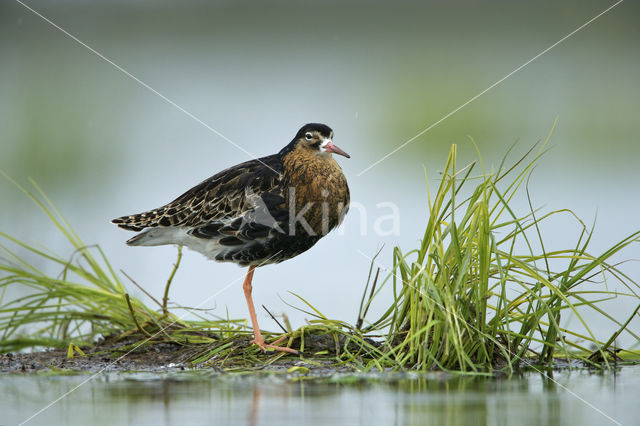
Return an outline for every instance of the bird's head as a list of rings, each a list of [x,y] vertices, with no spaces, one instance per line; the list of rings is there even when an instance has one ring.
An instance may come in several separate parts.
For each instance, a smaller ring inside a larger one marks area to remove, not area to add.
[[[315,123],[310,123],[303,126],[297,133],[291,145],[293,145],[294,149],[305,150],[315,153],[322,156],[329,156],[333,153],[341,155],[350,158],[350,156],[340,148],[333,144],[333,130],[329,127],[323,124]]]

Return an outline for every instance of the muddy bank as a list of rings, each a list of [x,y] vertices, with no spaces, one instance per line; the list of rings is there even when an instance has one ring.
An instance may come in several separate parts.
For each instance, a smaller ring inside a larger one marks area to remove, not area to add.
[[[205,369],[218,373],[249,371],[284,372],[288,371],[314,375],[323,375],[337,373],[350,373],[359,370],[358,366],[368,354],[351,341],[346,341],[344,337],[325,334],[306,334],[304,338],[304,353],[297,355],[279,352],[262,353],[255,345],[250,344],[250,337],[243,335],[212,344],[179,343],[155,340],[139,335],[116,335],[101,339],[94,345],[82,348],[83,356],[76,351],[69,357],[68,349],[53,349],[28,353],[7,353],[0,355],[0,374],[25,373],[44,373],[65,374],[77,372],[165,372],[195,369]],[[574,360],[555,358],[552,370],[559,370],[567,368],[593,368],[593,366]],[[516,370],[539,369],[539,360],[530,358],[510,367]],[[609,367],[616,367],[619,362],[629,365],[637,364],[639,360],[624,360],[609,352]],[[509,370],[504,358],[497,358],[492,365],[493,373],[500,375],[500,370]],[[351,354],[357,354],[349,362],[338,362],[338,355],[346,349]],[[291,348],[300,349],[302,342],[297,338],[292,341]],[[597,352],[592,355],[591,360],[602,364]],[[380,344],[369,339],[365,339],[373,348]],[[216,335],[205,333],[212,338]]]
[[[334,339],[327,339],[322,336],[307,336],[305,340],[305,353],[301,356],[271,352],[263,354],[256,350],[247,337],[239,337],[232,341],[233,357],[227,352],[224,357],[211,357],[205,362],[193,362],[202,354],[215,347],[204,345],[184,345],[168,342],[145,342],[137,336],[126,338],[112,337],[104,339],[93,346],[81,348],[85,355],[79,355],[76,351],[70,359],[67,349],[54,349],[29,353],[8,353],[0,355],[0,373],[75,372],[109,372],[138,371],[155,372],[176,371],[194,368],[207,368],[220,371],[244,369],[249,370],[285,371],[295,367],[303,368],[310,372],[348,372],[354,369],[346,366],[336,366],[335,357],[314,357],[314,353],[323,352],[327,355],[335,354],[336,345]],[[295,341],[292,347],[299,348]],[[241,355],[250,354],[247,358]]]

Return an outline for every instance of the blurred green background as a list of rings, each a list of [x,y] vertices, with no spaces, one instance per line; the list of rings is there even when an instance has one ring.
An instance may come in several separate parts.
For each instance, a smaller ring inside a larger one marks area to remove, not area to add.
[[[640,7],[626,1],[363,175],[359,172],[611,5],[607,1],[549,2],[279,2],[269,5],[240,2],[58,2],[30,1],[29,5],[253,154],[260,156],[277,152],[306,121],[324,122],[335,128],[335,143],[353,156],[339,160],[349,180],[353,200],[366,208],[366,222],[356,209],[347,217],[343,231],[327,237],[309,252],[283,264],[262,268],[255,277],[255,300],[276,312],[286,311],[295,326],[301,325],[305,316],[286,306],[283,300],[295,303],[288,290],[302,295],[328,316],[354,322],[369,263],[368,259],[384,244],[380,263],[391,265],[390,250],[399,243],[406,251],[418,243],[427,217],[424,169],[434,183],[451,144],[458,143],[462,163],[476,158],[468,135],[478,141],[486,166],[497,165],[510,145],[518,140],[513,160],[547,134],[557,116],[559,121],[551,140],[553,148],[534,171],[530,186],[533,204],[551,210],[570,207],[589,224],[598,219],[591,252],[598,253],[640,227],[638,189],[640,85]],[[0,168],[23,184],[29,176],[39,182],[88,244],[99,243],[118,269],[122,268],[158,297],[176,254],[172,247],[145,249],[125,247],[124,240],[132,235],[108,223],[114,217],[160,206],[219,170],[248,159],[247,155],[17,3],[5,0],[0,6]],[[42,243],[63,254],[72,254],[39,211],[8,182],[0,178],[0,229],[28,242]],[[188,253],[171,292],[173,302],[195,306],[245,273],[234,265],[212,264],[196,253]],[[580,229],[567,215],[541,229],[548,249],[572,247]],[[246,317],[239,281],[206,304],[217,316]],[[375,205],[389,201],[400,207],[400,234],[382,237],[373,233],[374,218],[389,211]],[[613,300],[605,308],[625,315],[634,306]],[[640,279],[640,268],[633,262],[622,266],[633,278]],[[529,210],[524,192],[515,204],[521,214]],[[263,328],[276,328],[266,315],[260,314]],[[624,258],[640,258],[637,246],[626,252]],[[592,324],[605,334],[608,326]]]

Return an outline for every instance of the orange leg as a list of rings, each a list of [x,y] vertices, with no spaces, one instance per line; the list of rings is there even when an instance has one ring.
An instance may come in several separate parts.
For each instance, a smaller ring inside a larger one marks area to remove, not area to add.
[[[284,340],[285,336],[281,337],[272,344],[265,344],[259,328],[252,298],[252,280],[255,266],[250,266],[243,285],[244,293],[246,298],[254,334],[254,339],[250,342],[258,345],[265,353],[268,348],[277,351],[287,352],[295,354],[299,354],[297,350],[291,348],[278,346],[274,345]]]

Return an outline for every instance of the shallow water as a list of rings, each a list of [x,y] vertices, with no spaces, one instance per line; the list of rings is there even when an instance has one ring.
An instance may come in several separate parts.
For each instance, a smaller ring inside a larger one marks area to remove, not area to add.
[[[414,375],[352,376],[339,375],[312,379],[281,374],[220,375],[202,372],[136,373],[101,374],[90,380],[88,375],[64,376],[3,376],[0,380],[0,410],[2,424],[17,424],[26,420],[63,395],[69,394],[30,420],[28,424],[149,424],[236,424],[240,425],[357,424],[499,425],[636,424],[640,411],[635,390],[640,386],[640,367],[626,367],[614,372],[596,374],[580,371],[554,372],[552,379],[534,372],[510,378],[453,377],[445,374]]]

